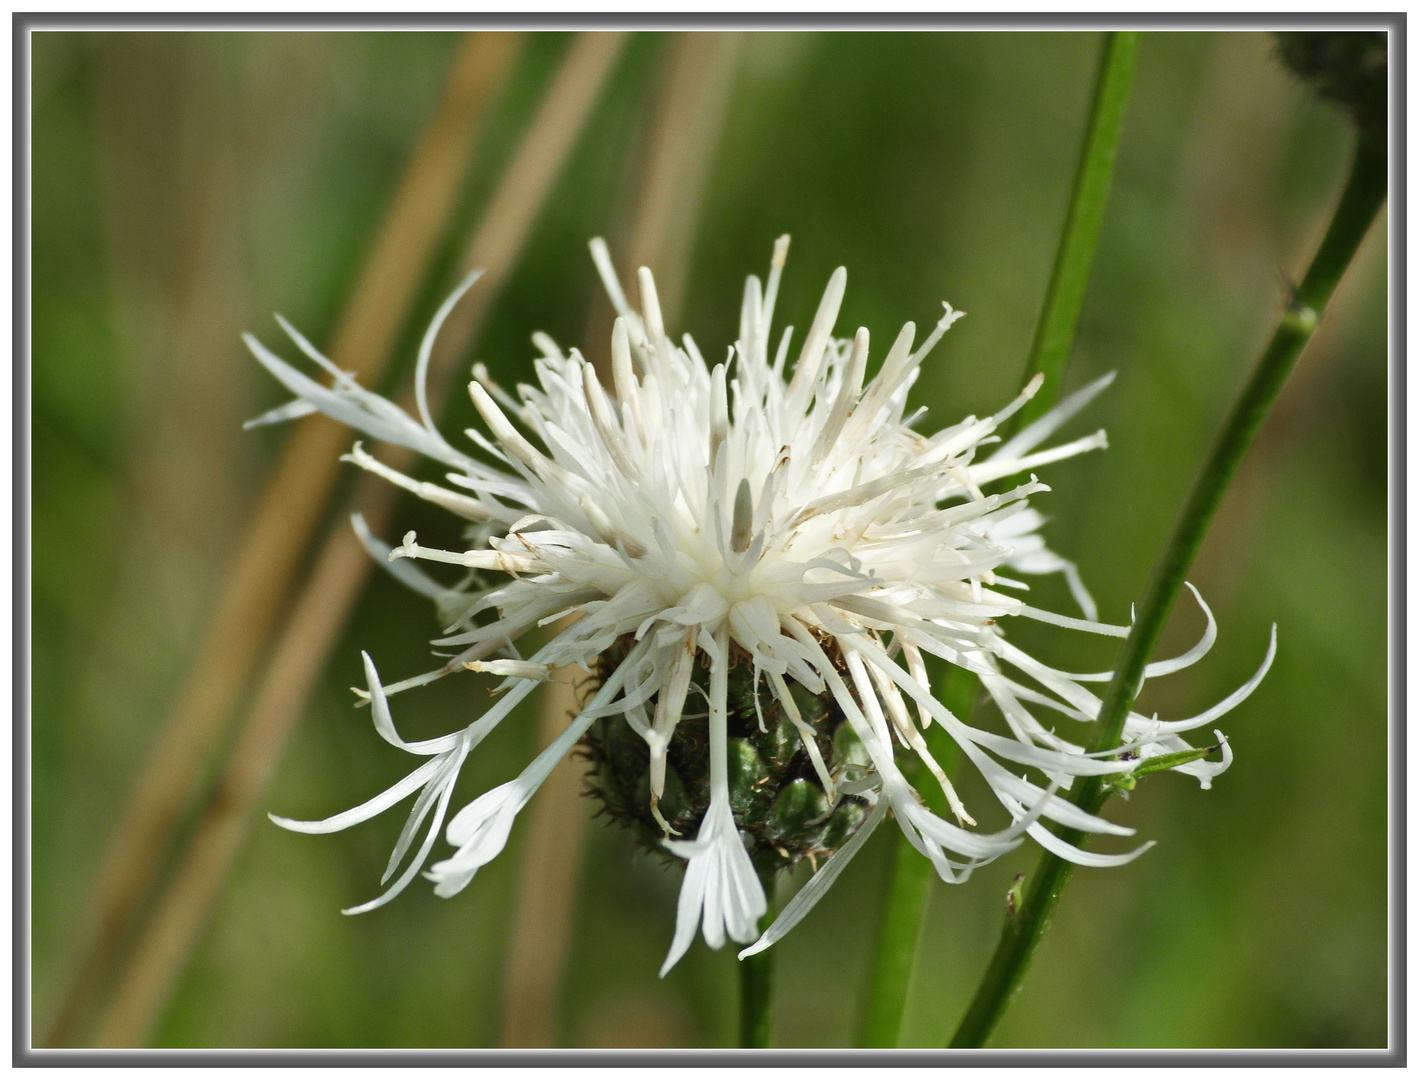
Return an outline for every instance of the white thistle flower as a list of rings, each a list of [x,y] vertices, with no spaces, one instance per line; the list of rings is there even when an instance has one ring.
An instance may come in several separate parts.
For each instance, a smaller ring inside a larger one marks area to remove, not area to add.
[[[507,395],[477,366],[469,393],[493,437],[466,433],[493,465],[453,448],[434,427],[422,384],[437,330],[474,278],[467,279],[437,313],[417,357],[418,420],[356,384],[282,320],[295,345],[334,378],[329,388],[303,375],[247,334],[251,352],[298,397],[253,424],[322,411],[376,438],[415,449],[449,468],[448,486],[417,482],[382,465],[356,445],[348,459],[472,522],[485,541],[464,552],[424,548],[412,533],[392,552],[355,523],[368,547],[412,587],[436,599],[448,630],[435,644],[459,650],[440,669],[384,687],[368,655],[364,662],[376,731],[393,745],[429,760],[379,797],[321,822],[274,821],[306,833],[342,830],[419,793],[384,876],[394,884],[354,913],[385,904],[418,874],[440,832],[462,761],[551,672],[574,663],[599,674],[600,685],[576,719],[519,777],[478,797],[449,820],[446,838],[457,850],[427,871],[440,897],[457,893],[504,847],[515,817],[556,765],[600,720],[645,741],[649,813],[664,826],[664,849],[687,862],[667,971],[691,945],[698,925],[710,947],[755,941],[767,903],[730,787],[730,671],[752,667],[752,709],[763,729],[765,703],[796,737],[829,813],[853,808],[848,834],[816,849],[829,859],[746,954],[766,947],[799,921],[888,812],[948,883],[1032,838],[1048,849],[1085,866],[1118,866],[1146,849],[1104,855],[1067,845],[1039,819],[1092,833],[1133,833],[1052,795],[1080,775],[1115,774],[1131,765],[1091,754],[1034,717],[1035,705],[1081,725],[1096,717],[1101,701],[1084,687],[1110,675],[1061,673],[1011,645],[1001,623],[1015,616],[1122,638],[1128,628],[1101,623],[1073,565],[1045,548],[1028,497],[1048,490],[1031,470],[1106,445],[1102,432],[1043,450],[1039,446],[1110,382],[1102,378],[1001,444],[993,433],[1038,389],[1038,380],[1000,413],[920,436],[903,410],[923,359],[960,314],[950,307],[918,347],[909,322],[895,339],[874,379],[866,380],[869,331],[833,338],[847,274],[833,273],[788,379],[784,378],[791,329],[771,348],[770,329],[788,238],[777,242],[766,286],[748,278],[737,339],[725,363],[709,365],[687,334],[677,346],[666,334],[649,270],[640,270],[641,311],[627,303],[600,240],[592,255],[619,315],[612,335],[612,393],[575,349],[567,354],[539,333],[538,385]],[[464,731],[407,743],[394,728],[386,696],[467,669],[505,676],[497,702]],[[660,811],[680,724],[707,724],[706,802],[692,809],[698,832],[678,839]],[[1012,819],[1001,831],[981,831],[927,748],[921,729],[941,723]],[[1008,737],[965,724],[930,694],[925,653],[976,672],[1009,726]],[[1254,690],[1274,656],[1275,634],[1259,672],[1220,704],[1187,721],[1165,722],[1132,713],[1124,731],[1130,763],[1188,749],[1179,734],[1210,724]],[[1035,609],[1002,572],[1063,573],[1086,618],[1077,619]],[[956,823],[923,806],[894,759],[898,747],[921,756],[943,791]],[[815,697],[856,740],[861,760],[836,757],[822,716],[804,716],[793,690]],[[532,657],[491,658],[527,631],[576,612],[580,616]],[[453,564],[471,571],[463,586],[448,590],[404,558]],[[1146,669],[1154,677],[1195,663],[1216,639],[1206,605],[1207,632],[1191,651]],[[1181,765],[1205,786],[1232,761],[1221,734],[1222,762]],[[987,484],[1028,474],[1015,488],[987,496]],[[690,690],[707,698],[708,712],[691,712]],[[404,859],[427,820],[420,851]],[[510,576],[485,586],[482,571]]]

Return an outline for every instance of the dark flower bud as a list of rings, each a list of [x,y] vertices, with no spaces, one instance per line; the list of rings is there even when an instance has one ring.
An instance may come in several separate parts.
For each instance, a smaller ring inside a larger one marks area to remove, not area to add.
[[[1348,32],[1280,32],[1276,34],[1278,56],[1286,67],[1321,96],[1345,109],[1360,129],[1370,133],[1383,132],[1387,116],[1387,33],[1380,31]]]
[[[728,777],[731,809],[751,859],[760,872],[777,872],[805,858],[817,866],[842,846],[866,817],[867,805],[860,796],[842,796],[832,805],[800,733],[761,677],[756,687],[752,659],[737,649],[733,654],[728,683]],[[710,756],[706,712],[688,705],[668,745],[664,791],[652,810],[649,748],[620,715],[597,719],[583,739],[582,750],[593,764],[587,790],[611,820],[630,829],[644,846],[660,853],[666,833],[655,814],[680,838],[695,838],[710,803]],[[812,729],[816,749],[830,777],[840,781],[849,769],[856,775],[868,757],[829,694],[819,697],[790,681],[789,687],[801,719]],[[601,657],[601,679],[608,678],[629,650],[631,643],[623,640]],[[705,700],[709,672],[698,667],[693,677],[689,701]]]

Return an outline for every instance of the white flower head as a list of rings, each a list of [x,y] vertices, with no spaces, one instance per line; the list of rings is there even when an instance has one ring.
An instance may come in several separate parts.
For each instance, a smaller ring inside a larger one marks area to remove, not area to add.
[[[616,309],[609,387],[583,357],[538,334],[537,384],[506,394],[479,365],[469,392],[492,437],[468,431],[478,456],[456,449],[434,429],[422,383],[435,333],[472,278],[441,307],[419,353],[417,419],[359,386],[283,322],[296,345],[334,378],[329,387],[306,377],[247,335],[254,356],[298,397],[262,421],[322,411],[376,438],[415,449],[447,467],[448,486],[413,481],[355,447],[349,459],[475,524],[470,550],[427,549],[411,533],[392,551],[355,524],[375,557],[392,560],[402,581],[435,599],[448,630],[434,644],[457,651],[441,668],[384,688],[366,656],[368,692],[378,733],[400,749],[430,759],[383,795],[320,823],[277,822],[312,833],[346,828],[420,792],[385,876],[392,877],[427,820],[423,845],[387,892],[354,912],[384,904],[418,874],[437,839],[462,761],[549,674],[572,663],[598,674],[599,686],[569,728],[516,779],[485,793],[451,817],[446,834],[456,851],[427,871],[441,897],[458,893],[504,846],[517,814],[579,739],[631,738],[646,762],[642,813],[662,825],[664,851],[687,862],[667,971],[691,945],[698,925],[711,948],[728,939],[764,948],[799,921],[888,812],[945,881],[959,881],[1030,836],[1049,849],[1085,865],[1118,865],[1145,849],[1101,855],[1066,844],[1043,823],[1121,836],[1132,833],[1055,796],[1077,776],[1115,774],[1147,759],[1188,749],[1179,734],[1210,723],[1254,690],[1275,653],[1242,688],[1197,718],[1170,723],[1130,714],[1123,762],[1086,753],[1080,744],[1101,703],[1085,686],[1110,676],[1059,672],[1009,643],[1003,624],[1022,617],[1121,638],[1128,628],[1100,623],[1074,565],[1046,548],[1030,498],[1048,490],[1032,470],[1106,444],[1101,432],[1045,449],[1039,447],[1111,381],[1104,377],[1002,443],[995,432],[1038,388],[1038,379],[1001,412],[920,435],[905,403],[924,359],[960,314],[949,306],[921,343],[908,322],[868,380],[869,331],[834,338],[847,273],[835,271],[789,371],[791,328],[773,342],[770,332],[788,238],[778,240],[766,284],[748,278],[737,337],[724,363],[708,364],[687,334],[678,344],[666,334],[650,271],[639,270],[640,311],[627,302],[600,240],[591,252]],[[771,738],[773,723],[788,733],[798,774],[789,803],[809,792],[824,809],[807,824],[844,834],[796,849],[755,830],[730,783],[748,744],[730,729]],[[386,696],[464,669],[503,676],[503,695],[470,727],[435,740],[404,742],[391,720]],[[975,671],[1003,716],[1008,735],[969,726],[931,695],[926,655]],[[930,723],[942,725],[1003,807],[1004,828],[979,828],[922,737]],[[758,923],[768,907],[759,873],[815,851],[828,861],[762,937]],[[1061,616],[1026,605],[1008,574],[1063,573],[1086,618]],[[943,791],[955,822],[928,811],[897,764],[896,753],[919,754]],[[703,783],[674,828],[666,815],[692,726]],[[521,634],[574,613],[579,616],[529,659],[508,651]],[[405,559],[452,564],[470,572],[461,586],[447,588]],[[1147,668],[1158,676],[1194,663],[1214,642],[1211,612],[1205,636],[1190,652]],[[1231,762],[1223,739],[1223,760],[1182,765],[1205,785]],[[1035,717],[1039,708],[1078,727],[1070,739]],[[854,761],[835,750],[837,733],[857,747]],[[748,691],[733,698],[731,676],[749,678]]]

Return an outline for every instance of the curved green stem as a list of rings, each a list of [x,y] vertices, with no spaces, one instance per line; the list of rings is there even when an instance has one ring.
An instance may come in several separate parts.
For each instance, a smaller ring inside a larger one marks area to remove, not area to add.
[[[1105,35],[1084,143],[1077,167],[1063,231],[1022,380],[1026,382],[1043,371],[1046,383],[1016,418],[1017,427],[1045,412],[1058,396],[1063,368],[1070,352],[1101,227],[1134,70],[1137,45],[1137,32],[1110,32]],[[931,867],[900,833],[895,837],[885,901],[864,1009],[860,1045],[880,1048],[897,1046],[909,986],[930,889]],[[968,720],[979,682],[971,672],[952,667],[942,682],[943,700],[956,716]],[[955,747],[932,745],[932,750],[944,767]]]
[[[929,861],[914,849],[901,830],[892,833],[886,893],[862,1016],[858,1045],[870,1048],[894,1048],[898,1046],[907,997],[930,891],[933,869]]]
[[[1250,379],[1228,417],[1180,515],[1172,535],[1159,560],[1103,700],[1090,749],[1096,751],[1117,747],[1147,664],[1191,564],[1235,471],[1276,399],[1303,348],[1312,335],[1339,280],[1351,262],[1385,198],[1387,186],[1386,150],[1382,140],[1361,134],[1348,180],[1323,242]],[[950,1046],[964,1048],[983,1046],[1017,989],[1072,870],[1071,864],[1046,852],[1033,878],[1027,896],[1014,917],[1008,918],[998,946],[974,998]],[[1085,811],[1096,814],[1109,795],[1101,779],[1092,776],[1081,782],[1073,800]],[[1068,843],[1083,844],[1086,836],[1071,830],[1060,831]]]
[[[740,993],[740,1015],[739,1044],[741,1048],[768,1048],[771,1044],[772,1014],[773,970],[775,950],[768,949],[739,961]],[[771,925],[774,915],[774,895],[775,875],[771,872],[760,874],[761,884],[769,901],[769,908],[762,921],[763,926]]]

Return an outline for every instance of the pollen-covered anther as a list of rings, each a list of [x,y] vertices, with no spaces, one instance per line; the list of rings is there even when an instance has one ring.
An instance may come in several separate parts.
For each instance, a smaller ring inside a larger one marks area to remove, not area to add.
[[[495,570],[511,574],[542,572],[548,569],[544,563],[533,555],[516,553],[490,549],[477,549],[461,552],[453,552],[424,547],[416,543],[416,534],[411,531],[405,535],[403,544],[390,550],[388,557],[390,562],[404,557],[452,564],[476,569]]]
[[[743,553],[748,550],[752,537],[752,524],[753,504],[749,482],[746,477],[740,481],[735,495],[730,541],[731,549],[736,553]]]
[[[728,437],[730,425],[725,364],[718,364],[711,373],[709,464],[713,468],[720,448]]]
[[[552,669],[547,665],[527,661],[504,659],[487,661],[468,661],[463,664],[464,669],[477,673],[483,673],[541,681],[553,681]]]

